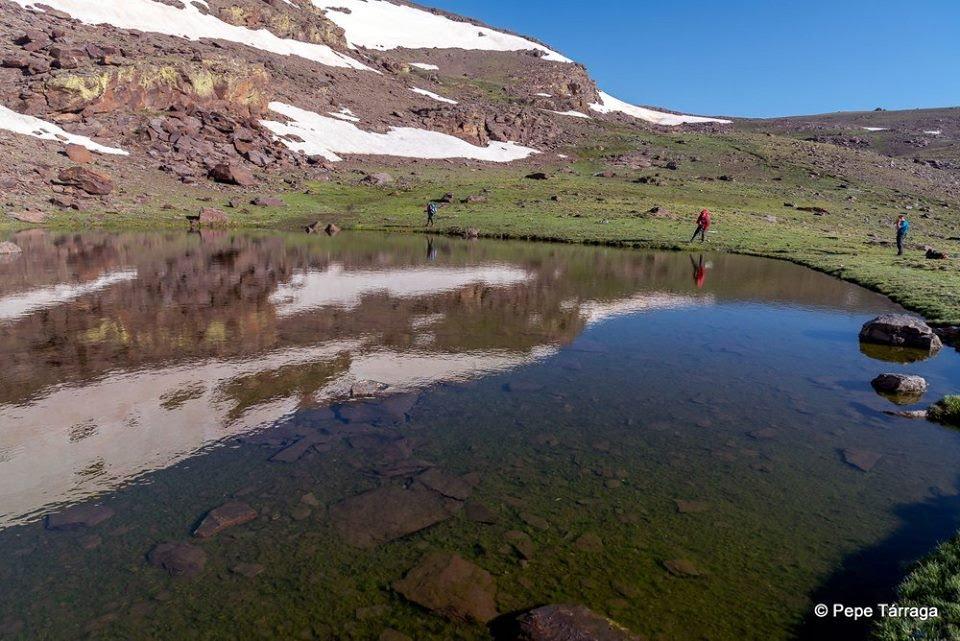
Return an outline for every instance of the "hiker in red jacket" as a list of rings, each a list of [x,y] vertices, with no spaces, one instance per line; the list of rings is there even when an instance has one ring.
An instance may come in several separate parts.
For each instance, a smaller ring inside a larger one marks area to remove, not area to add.
[[[700,214],[697,220],[697,228],[690,242],[694,242],[698,235],[701,237],[701,242],[705,242],[707,232],[711,223],[711,214],[707,209],[703,209]]]

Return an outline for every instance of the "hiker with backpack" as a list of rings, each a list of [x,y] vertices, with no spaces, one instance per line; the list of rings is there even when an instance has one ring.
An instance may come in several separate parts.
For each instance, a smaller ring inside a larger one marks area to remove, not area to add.
[[[695,241],[698,235],[701,237],[701,242],[705,242],[707,232],[711,224],[711,214],[708,209],[703,209],[700,214],[697,220],[697,227],[695,232],[690,241],[691,243]]]
[[[898,252],[898,256],[902,256],[904,252],[904,241],[910,229],[910,224],[905,214],[900,214],[896,223],[897,236],[896,240]]]
[[[426,208],[425,212],[427,216],[427,226],[430,227],[434,226],[434,219],[437,213],[438,209],[436,202],[429,202]]]

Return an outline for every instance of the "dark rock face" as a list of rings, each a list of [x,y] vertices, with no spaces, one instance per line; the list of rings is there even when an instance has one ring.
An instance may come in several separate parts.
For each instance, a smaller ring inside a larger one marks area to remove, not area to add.
[[[642,637],[635,635],[615,622],[595,613],[584,606],[576,605],[547,605],[529,611],[517,617],[512,634],[507,637],[510,641],[641,641]]]
[[[255,519],[259,513],[246,503],[231,501],[209,511],[200,524],[193,532],[194,536],[204,539],[212,537],[226,529],[246,523]]]
[[[925,379],[919,376],[886,373],[880,375],[872,381],[872,385],[877,392],[886,396],[898,404],[911,404],[920,400],[928,387]]]
[[[250,171],[241,166],[233,164],[222,163],[215,166],[210,170],[210,177],[215,181],[221,183],[248,187],[256,184],[256,180]]]
[[[938,351],[943,347],[940,339],[928,325],[919,318],[902,314],[887,314],[879,317],[865,324],[860,333],[860,342],[927,350],[933,353]]]
[[[498,616],[495,601],[496,585],[493,576],[483,569],[455,554],[444,552],[435,552],[428,555],[402,579],[393,584],[394,589],[409,600],[449,619],[485,623]]]
[[[114,190],[114,184],[112,178],[103,172],[97,170],[79,166],[75,166],[60,171],[58,177],[59,183],[74,187],[92,195],[108,195]]]
[[[459,509],[461,504],[426,488],[416,487],[409,489],[389,485],[344,500],[330,507],[330,517],[335,529],[348,544],[362,549],[371,548],[427,528],[449,518]]]
[[[192,577],[201,573],[205,566],[207,558],[206,553],[200,548],[187,543],[179,543],[167,542],[156,545],[147,555],[147,559],[150,564],[166,571],[172,576],[181,577]]]
[[[95,526],[113,517],[115,513],[111,508],[105,506],[89,505],[78,505],[64,510],[56,514],[52,514],[46,517],[45,526],[47,530],[69,530]]]

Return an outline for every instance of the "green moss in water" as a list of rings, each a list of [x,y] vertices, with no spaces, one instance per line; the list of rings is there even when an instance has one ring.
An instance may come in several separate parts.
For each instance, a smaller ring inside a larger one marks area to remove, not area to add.
[[[929,419],[935,422],[956,427],[960,427],[960,395],[952,395],[944,398],[929,408],[928,415]]]

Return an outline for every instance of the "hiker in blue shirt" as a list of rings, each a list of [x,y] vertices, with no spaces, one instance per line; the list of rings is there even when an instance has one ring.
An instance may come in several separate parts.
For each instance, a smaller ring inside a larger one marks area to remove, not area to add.
[[[910,229],[910,224],[905,214],[901,214],[898,218],[896,225],[897,235],[897,240],[898,256],[903,256],[903,251],[904,241]]]
[[[438,209],[436,203],[431,202],[426,206],[427,222],[427,226],[431,228],[434,224],[434,218],[437,213]]]

